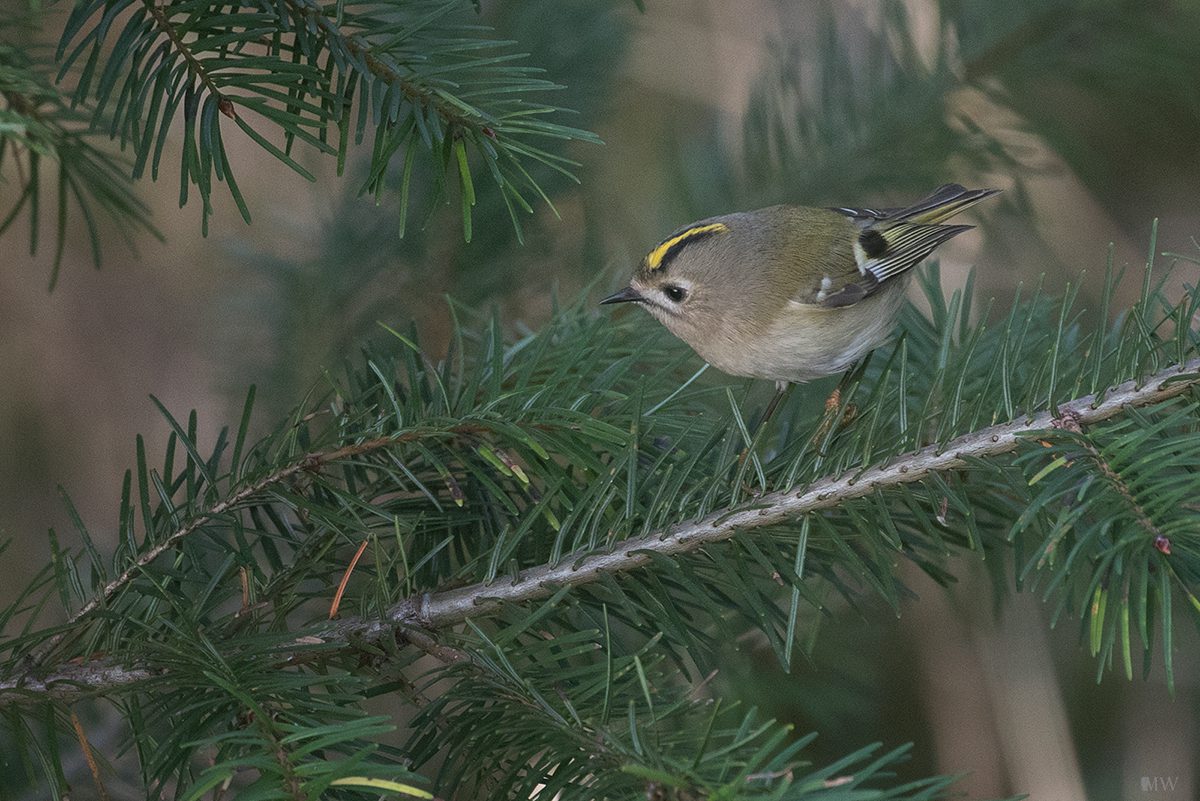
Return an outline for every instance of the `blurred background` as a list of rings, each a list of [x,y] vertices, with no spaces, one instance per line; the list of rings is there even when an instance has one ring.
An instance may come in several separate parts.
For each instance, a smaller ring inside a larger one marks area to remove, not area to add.
[[[558,299],[615,288],[642,254],[675,227],[702,216],[775,203],[894,205],[949,181],[1006,188],[1001,201],[971,211],[981,230],[939,250],[947,289],[962,285],[974,266],[977,293],[1004,309],[1018,289],[1042,282],[1055,292],[1082,280],[1082,296],[1096,295],[1109,253],[1140,282],[1154,218],[1160,218],[1156,251],[1200,256],[1196,189],[1200,175],[1200,9],[1193,0],[909,0],[647,0],[644,14],[627,0],[508,0],[482,3],[482,20],[518,42],[566,90],[551,100],[580,110],[568,123],[598,131],[605,146],[572,146],[582,184],[544,175],[556,211],[538,206],[519,246],[502,203],[483,190],[470,245],[463,243],[457,207],[421,206],[403,241],[397,235],[397,209],[356,197],[362,173],[336,179],[331,161],[310,155],[304,164],[321,178],[311,185],[232,132],[225,135],[255,222],[246,227],[219,190],[209,237],[201,237],[199,206],[178,207],[174,176],[138,187],[166,241],[137,237],[132,251],[110,230],[102,270],[92,269],[85,231],[73,229],[57,289],[47,292],[52,252],[30,258],[20,229],[0,238],[0,536],[15,540],[5,562],[36,569],[48,561],[47,528],[70,531],[63,491],[97,532],[114,529],[121,477],[134,458],[134,436],[143,433],[150,453],[160,453],[169,430],[147,396],[153,394],[178,416],[196,408],[206,437],[237,418],[248,385],[257,384],[263,427],[285,412],[383,322],[416,329],[430,352],[441,351],[452,323],[446,295],[473,306],[499,308],[512,332],[541,325]],[[709,691],[758,705],[804,731],[821,731],[809,758],[829,760],[869,742],[914,743],[909,774],[966,773],[959,787],[974,799],[1021,792],[1046,800],[1181,801],[1200,795],[1200,645],[1194,631],[1180,631],[1175,697],[1157,671],[1131,683],[1109,674],[1099,684],[1074,620],[1056,622],[1036,596],[997,597],[981,566],[967,556],[954,563],[959,582],[947,591],[903,564],[913,595],[898,618],[884,608],[847,609],[824,628],[810,659],[787,676],[752,635],[736,646]],[[65,7],[40,18],[43,33],[8,31],[10,40],[54,42]],[[1184,263],[1167,293],[1196,284],[1196,266]],[[12,205],[13,182],[0,183],[0,209]],[[23,13],[27,4],[4,0],[0,12]]]

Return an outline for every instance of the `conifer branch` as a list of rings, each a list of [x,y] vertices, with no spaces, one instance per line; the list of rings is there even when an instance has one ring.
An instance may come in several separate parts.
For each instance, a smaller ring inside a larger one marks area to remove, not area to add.
[[[1128,506],[1138,524],[1157,541],[1166,539],[1162,531],[1154,522],[1143,506],[1137,499],[1128,483],[1103,455],[1095,445],[1083,438],[1079,443],[1092,460],[1103,477],[1117,494]],[[1064,413],[1055,421],[1057,428],[1079,435],[1083,435],[1082,422],[1075,413]]]
[[[468,128],[473,121],[449,103],[438,98],[436,94],[403,77],[395,67],[376,55],[371,46],[359,36],[347,33],[312,0],[286,0],[288,7],[300,25],[315,26],[330,40],[336,41],[345,52],[363,63],[371,74],[398,88],[409,102],[421,107],[433,109],[447,124]]]
[[[107,603],[146,567],[167,551],[178,545],[181,541],[221,515],[232,510],[271,487],[286,481],[299,473],[319,470],[325,464],[372,452],[388,446],[417,439],[423,433],[409,431],[396,435],[376,438],[326,451],[311,453],[246,485],[174,531],[161,541],[144,552],[116,577],[107,583],[95,596],[69,617],[64,626],[68,628]],[[63,630],[43,643],[26,657],[26,663],[30,668],[39,665],[49,653],[70,634]],[[462,425],[449,428],[444,432],[452,435],[475,433],[480,430],[478,426]]]
[[[85,221],[95,265],[100,266],[100,212],[122,222],[126,228],[140,229],[161,240],[161,235],[150,222],[149,210],[134,192],[125,167],[110,155],[90,144],[102,135],[86,124],[92,109],[67,105],[44,73],[46,67],[23,50],[0,41],[0,164],[0,168],[15,170],[18,190],[9,208],[0,210],[0,235],[4,234],[26,208],[30,221],[29,254],[36,254],[43,207],[54,209],[54,254],[49,286],[53,290],[66,249],[66,232],[71,197]],[[43,163],[55,165],[58,202],[47,204],[43,198]],[[0,169],[0,184],[7,175]]]
[[[1121,414],[1123,410],[1163,403],[1200,384],[1200,358],[1162,370],[1143,380],[1127,381],[1103,393],[1085,396],[1024,420],[990,426],[941,445],[931,445],[885,464],[827,477],[802,488],[765,494],[752,503],[626,541],[611,553],[567,556],[558,562],[524,571],[510,583],[478,583],[448,591],[415,595],[393,606],[385,617],[346,619],[305,638],[304,642],[355,647],[395,636],[448,663],[463,661],[467,654],[440,644],[426,632],[494,613],[504,606],[544,599],[563,586],[579,586],[645,566],[653,554],[669,556],[687,553],[729,539],[738,533],[774,525],[886,488],[920,481],[931,474],[961,468],[973,461],[1014,451],[1023,440],[1070,420],[1073,427],[1095,424]],[[0,706],[46,698],[69,699],[84,695],[102,695],[153,677],[152,671],[140,666],[125,667],[101,660],[65,665],[40,678],[33,675],[37,660],[66,635],[60,633],[43,645],[19,675],[0,682]],[[105,602],[141,568],[209,520],[289,476],[324,463],[378,449],[416,435],[412,431],[400,436],[380,438],[309,456],[252,483],[180,529],[142,557],[71,618],[72,624]],[[300,661],[286,656],[281,666]]]
[[[1027,420],[991,426],[946,443],[931,445],[884,465],[857,470],[816,481],[806,487],[766,494],[739,509],[717,511],[695,522],[687,523],[619,543],[619,548],[607,554],[566,556],[556,565],[544,565],[524,572],[512,583],[478,584],[408,599],[393,607],[384,620],[348,623],[343,635],[373,633],[377,628],[404,625],[435,629],[493,612],[506,603],[522,603],[547,597],[564,585],[578,586],[649,564],[652,554],[677,555],[731,538],[735,534],[777,524],[869,494],[878,489],[919,481],[932,473],[963,468],[970,461],[1014,451],[1024,438],[1053,427],[1056,421],[1069,414],[1079,425],[1095,424],[1120,414],[1126,407],[1140,407],[1168,401],[1200,383],[1200,358],[1159,372],[1141,381],[1128,381],[1104,393],[1086,396],[1062,405],[1056,412],[1045,411]]]
[[[232,120],[257,145],[309,181],[317,178],[292,156],[297,141],[338,159],[339,175],[345,168],[350,143],[359,144],[374,130],[369,176],[363,190],[379,197],[394,158],[404,159],[400,206],[407,211],[415,154],[420,150],[439,187],[449,178],[458,178],[465,239],[469,240],[477,176],[488,175],[510,211],[532,210],[525,193],[550,200],[537,164],[569,177],[574,161],[537,144],[546,140],[600,142],[594,134],[549,119],[565,110],[535,98],[562,87],[510,50],[514,42],[489,38],[485,29],[463,22],[458,0],[338,4],[335,11],[311,0],[287,0],[257,9],[228,10],[219,3],[186,4],[169,0],[90,0],[77,4],[60,39],[58,55],[64,75],[86,53],[72,100],[91,105],[92,126],[103,129],[134,152],[133,178],[147,169],[156,180],[171,124],[182,109],[184,142],[181,165],[181,206],[193,185],[202,199],[205,226],[210,215],[213,186],[224,182],[247,223],[250,209],[232,172],[218,113]],[[251,124],[254,114],[285,139],[282,148]],[[239,107],[254,112],[250,118],[236,112]]]
[[[154,0],[143,0],[144,5],[158,28],[185,61],[189,72],[202,82],[207,90],[221,101],[224,97],[208,71],[197,56],[180,35],[178,31],[171,22],[168,15],[161,6],[155,4]]]

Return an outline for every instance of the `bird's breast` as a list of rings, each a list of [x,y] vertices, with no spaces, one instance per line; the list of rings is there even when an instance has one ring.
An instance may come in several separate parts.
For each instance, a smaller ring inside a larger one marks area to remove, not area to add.
[[[779,310],[773,323],[761,332],[737,331],[731,325],[709,333],[703,348],[691,343],[694,349],[714,367],[732,375],[792,382],[802,382],[842,372],[888,339],[905,296],[902,285],[874,295],[849,307],[828,309],[801,303],[789,303]]]

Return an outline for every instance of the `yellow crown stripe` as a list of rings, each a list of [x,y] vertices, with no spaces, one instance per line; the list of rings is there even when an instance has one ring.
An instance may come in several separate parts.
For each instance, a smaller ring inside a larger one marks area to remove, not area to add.
[[[683,242],[695,236],[717,233],[725,233],[730,229],[720,222],[692,227],[665,241],[659,245],[646,256],[646,264],[649,270],[655,270],[660,268],[665,257],[671,250]]]

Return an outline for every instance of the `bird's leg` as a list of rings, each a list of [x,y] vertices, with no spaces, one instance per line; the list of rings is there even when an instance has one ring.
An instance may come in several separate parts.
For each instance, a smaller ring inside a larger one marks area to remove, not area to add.
[[[833,390],[827,398],[824,404],[824,416],[829,416],[840,407],[841,399],[841,388],[840,383]]]
[[[776,411],[781,402],[786,396],[792,384],[788,381],[776,381],[776,391],[765,410],[757,428],[760,429],[768,423]]]
[[[781,381],[776,381],[776,391],[763,413],[752,434],[752,441],[746,443],[738,459],[739,466],[744,463],[754,442],[758,439],[760,434],[776,412],[781,402],[786,396],[791,386],[791,382]]]
[[[850,389],[851,383],[862,378],[869,359],[869,356],[859,361],[849,370],[843,376],[831,394],[831,398],[836,398],[832,408],[836,410],[840,404],[842,391]],[[858,413],[857,407],[852,401],[846,404],[840,423],[846,425],[855,419]],[[827,400],[827,409],[829,405]]]

